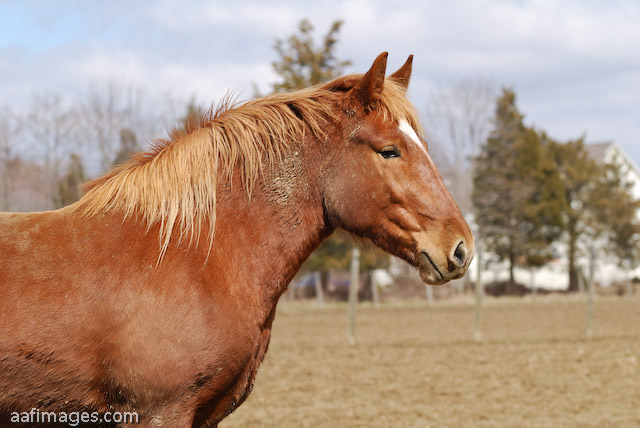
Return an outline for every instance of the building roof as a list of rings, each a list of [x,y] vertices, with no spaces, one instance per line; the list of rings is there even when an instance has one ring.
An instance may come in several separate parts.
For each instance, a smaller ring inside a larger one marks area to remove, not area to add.
[[[625,163],[630,171],[635,175],[636,186],[638,190],[640,194],[640,168],[622,147],[621,145],[614,141],[608,142],[585,144],[585,148],[590,157],[599,163],[609,162],[613,159],[617,159],[616,163]]]
[[[621,145],[614,141],[611,142],[595,143],[586,144],[584,147],[591,158],[598,162],[609,161],[611,160],[606,157],[611,152],[613,152],[613,156],[620,158],[630,166],[638,175],[640,178],[640,168],[624,149],[623,149]]]
[[[611,142],[591,143],[585,144],[584,147],[591,158],[599,163],[603,159],[606,152],[614,145],[614,141],[609,141]]]

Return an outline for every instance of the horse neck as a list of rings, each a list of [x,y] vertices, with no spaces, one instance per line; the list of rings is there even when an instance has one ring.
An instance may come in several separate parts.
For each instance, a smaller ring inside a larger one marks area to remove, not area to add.
[[[331,233],[332,229],[326,224],[321,196],[317,180],[318,163],[312,161],[317,155],[312,150],[298,147],[290,150],[280,166],[260,177],[249,197],[243,186],[226,183],[220,184],[211,265],[215,270],[222,263],[233,271],[233,276],[238,284],[259,284],[263,303],[270,305],[275,303],[302,264],[316,247]]]

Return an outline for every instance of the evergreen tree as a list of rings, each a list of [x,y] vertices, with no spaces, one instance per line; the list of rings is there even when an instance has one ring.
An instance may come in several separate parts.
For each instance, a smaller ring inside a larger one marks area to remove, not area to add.
[[[493,128],[475,161],[473,199],[480,236],[488,250],[502,260],[509,260],[510,281],[514,281],[514,269],[517,264],[528,266],[540,266],[550,257],[550,243],[560,234],[561,216],[563,202],[559,177],[551,164],[545,139],[534,130],[524,125],[522,114],[518,111],[515,100],[515,94],[512,90],[504,89],[497,101]]]
[[[198,123],[198,122],[204,114],[205,110],[197,102],[194,96],[192,96],[187,105],[186,111],[184,116],[179,120],[187,126],[190,124]]]
[[[139,151],[139,147],[136,134],[130,128],[126,127],[120,130],[120,146],[119,150],[114,159],[113,166],[125,164],[133,155]]]
[[[632,192],[632,183],[625,181],[620,166],[613,164],[605,164],[601,168],[593,187],[589,201],[593,218],[590,225],[596,236],[604,235],[607,241],[607,249],[609,254],[615,257],[620,267],[625,270],[632,270],[640,264],[640,221],[637,214],[640,209],[640,200],[634,199]]]
[[[86,178],[81,157],[76,154],[70,154],[70,162],[66,173],[62,179],[58,182],[55,208],[60,208],[71,204],[79,200],[82,195],[81,185],[85,182]]]
[[[524,182],[528,181],[527,192],[521,206],[520,220],[525,239],[519,246],[522,257],[522,264],[527,267],[541,267],[552,258],[551,245],[562,234],[564,199],[562,180],[551,158],[549,139],[543,134],[538,133],[532,128],[526,127],[524,132],[523,143],[520,149],[517,166],[521,173],[520,179]]]
[[[313,37],[313,25],[305,18],[298,24],[298,33],[290,35],[285,41],[277,39],[274,47],[280,59],[272,63],[274,70],[283,80],[273,85],[273,92],[281,92],[306,88],[339,77],[343,72],[344,68],[351,64],[349,60],[337,60],[335,53],[339,32],[343,22],[339,20],[334,21],[327,33],[324,37],[320,46],[316,46]]]
[[[562,180],[564,202],[563,207],[564,230],[567,241],[567,251],[569,282],[569,291],[578,291],[578,272],[577,259],[579,255],[579,245],[581,237],[586,236],[595,232],[596,219],[603,217],[597,213],[598,205],[594,203],[594,184],[601,172],[597,164],[588,154],[584,147],[583,138],[562,144],[554,141],[550,142],[550,152],[556,169]]]
[[[334,21],[320,43],[314,41],[313,33],[314,29],[309,20],[305,19],[298,24],[298,32],[291,35],[284,40],[278,39],[274,46],[279,59],[272,63],[274,70],[281,78],[280,82],[273,84],[273,92],[281,92],[302,89],[331,80],[343,74],[344,68],[352,63],[347,60],[338,60],[335,51],[337,46],[339,32],[343,24],[342,20]],[[320,271],[324,273],[322,282],[326,282],[326,275],[329,269],[344,270],[349,268],[351,257],[351,248],[355,245],[361,248],[360,266],[362,270],[368,270],[387,265],[390,258],[371,243],[359,241],[357,244],[349,234],[339,231],[332,235],[318,247],[301,268],[301,272]]]
[[[343,73],[343,69],[351,63],[347,60],[337,60],[335,52],[342,21],[335,21],[332,25],[319,46],[313,39],[313,25],[305,19],[299,22],[298,32],[289,36],[285,41],[278,38],[274,47],[278,56],[278,60],[272,63],[275,72],[281,77],[282,81],[273,85],[273,92],[281,92],[301,89],[327,81],[339,76]],[[348,270],[351,256],[351,249],[355,244],[353,239],[346,233],[337,232],[333,234],[317,248],[300,270],[304,272],[319,271],[326,273],[329,269]],[[369,269],[386,263],[389,258],[369,244],[360,244],[367,249],[362,252],[361,265],[363,269]]]

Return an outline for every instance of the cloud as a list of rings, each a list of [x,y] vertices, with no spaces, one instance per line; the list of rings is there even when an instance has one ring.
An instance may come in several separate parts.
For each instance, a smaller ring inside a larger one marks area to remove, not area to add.
[[[97,7],[93,3],[73,0],[49,2],[46,9],[38,2],[5,2],[0,8],[0,38],[0,105],[19,105],[33,93],[45,90],[80,94],[92,80],[113,78],[146,87],[150,91],[171,92],[187,99],[194,93],[203,104],[219,98],[231,88],[241,91],[243,99],[252,95],[254,82],[264,91],[276,78],[269,64],[275,57],[273,42],[294,32],[300,18],[311,18],[319,38],[336,18],[345,20],[337,50],[340,57],[354,61],[349,71],[364,72],[378,53],[389,50],[389,69],[399,67],[410,53],[416,54],[410,94],[419,109],[424,110],[432,88],[474,75],[514,87],[527,120],[563,139],[586,132],[594,139],[618,138],[627,149],[637,140],[640,80],[640,3],[633,1],[482,0],[473,2],[454,0],[448,2],[408,0],[399,3],[388,0],[332,0],[324,2],[274,1],[169,1],[133,3],[123,0],[114,0]],[[52,35],[57,42],[46,45],[42,40]],[[20,25],[11,24],[18,16]]]

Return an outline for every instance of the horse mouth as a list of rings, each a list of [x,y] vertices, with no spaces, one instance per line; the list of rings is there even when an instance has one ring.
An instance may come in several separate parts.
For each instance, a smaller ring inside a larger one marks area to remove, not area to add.
[[[447,282],[452,278],[447,278],[437,266],[427,251],[424,250],[419,253],[418,258],[418,269],[422,280],[426,283],[432,285],[440,285]]]

